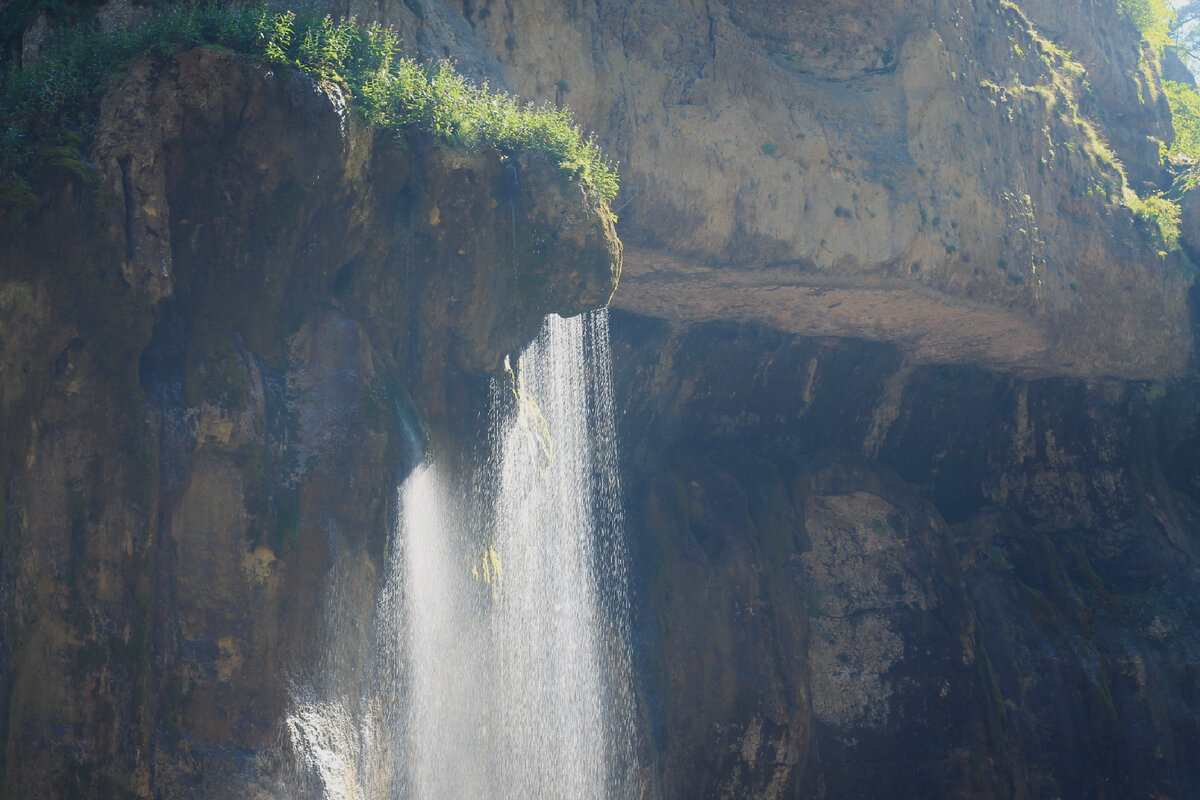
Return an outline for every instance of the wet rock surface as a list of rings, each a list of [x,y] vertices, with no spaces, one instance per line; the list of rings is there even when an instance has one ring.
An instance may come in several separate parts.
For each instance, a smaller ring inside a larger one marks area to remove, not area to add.
[[[1200,432],[1195,381],[1160,384],[1064,380],[1024,381],[969,367],[912,366],[892,347],[866,342],[792,337],[767,329],[727,324],[680,326],[621,313],[613,321],[637,592],[642,599],[640,649],[665,797],[1013,797],[1187,796],[1197,777],[1191,760],[1174,754],[1196,735],[1195,612],[1200,493],[1193,447]]]
[[[897,797],[1059,798],[1191,797],[1200,781],[1193,754],[1199,716],[1200,391],[1195,374],[1196,298],[1188,263],[1131,214],[1104,140],[1140,194],[1163,187],[1158,142],[1171,138],[1153,63],[1109,0],[884,3],[464,2],[343,3],[332,10],[396,24],[413,49],[532,98],[571,106],[622,164],[621,224],[630,246],[613,326],[635,602],[635,643],[652,777],[664,798]],[[279,724],[289,677],[308,678],[333,654],[312,652],[326,626],[369,619],[397,474],[432,442],[442,459],[470,459],[487,373],[534,331],[544,310],[573,311],[608,300],[621,255],[609,215],[535,159],[506,162],[417,139],[403,149],[360,128],[337,91],[208,49],[141,62],[107,99],[94,157],[101,187],[56,175],[26,227],[6,229],[0,289],[0,504],[3,508],[1,665],[5,796],[289,797]],[[1200,211],[1194,192],[1183,201],[1183,249],[1196,259]],[[1062,50],[1085,68],[1090,93],[1073,76]]]
[[[35,797],[290,797],[283,717],[290,683],[317,669],[334,569],[344,618],[369,627],[399,476],[433,446],[448,460],[467,458],[485,420],[487,377],[531,336],[549,311],[575,312],[607,302],[620,270],[620,247],[606,208],[539,158],[464,152],[423,138],[402,142],[363,128],[335,87],[210,48],[138,61],[104,98],[93,154],[97,181],[52,174],[40,186],[42,204],[22,220],[5,219],[0,358],[0,497],[3,507],[3,795]]]

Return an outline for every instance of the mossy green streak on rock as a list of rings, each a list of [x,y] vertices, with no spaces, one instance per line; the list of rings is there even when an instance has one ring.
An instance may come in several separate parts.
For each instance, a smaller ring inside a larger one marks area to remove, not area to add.
[[[87,170],[79,148],[78,131],[90,132],[96,120],[95,97],[134,59],[143,54],[204,45],[218,46],[268,62],[296,68],[319,79],[345,84],[352,104],[370,123],[405,136],[417,132],[431,133],[449,143],[473,149],[486,146],[508,155],[526,152],[544,152],[559,168],[595,189],[606,202],[616,197],[618,174],[592,139],[584,138],[565,111],[549,107],[521,106],[513,97],[471,84],[446,63],[426,67],[399,56],[399,42],[392,29],[303,12],[271,10],[264,6],[231,7],[204,6],[192,9],[173,8],[133,28],[110,33],[84,28],[62,31],[51,39],[40,62],[24,70],[10,64],[0,89],[0,113],[7,126],[0,144],[0,163],[9,179],[0,198],[9,204],[26,205],[33,200],[26,183],[29,172],[39,166],[63,166],[80,172]]]

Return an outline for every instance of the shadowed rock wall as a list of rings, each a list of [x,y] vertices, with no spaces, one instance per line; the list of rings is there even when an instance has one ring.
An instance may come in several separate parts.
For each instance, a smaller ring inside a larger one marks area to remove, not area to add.
[[[866,342],[796,337],[762,328],[728,323],[684,326],[621,313],[613,316],[617,378],[640,617],[642,667],[665,797],[978,797],[983,798],[1189,796],[1199,775],[1185,750],[1198,733],[1200,639],[1196,637],[1200,559],[1200,389],[1194,380],[1166,385],[1060,379],[1027,382],[971,367],[913,366],[894,347]]]
[[[289,683],[321,671],[331,604],[352,630],[369,631],[398,479],[431,448],[450,465],[467,457],[486,424],[487,376],[537,331],[546,312],[574,313],[607,302],[619,273],[620,249],[607,208],[551,165],[535,158],[461,152],[421,138],[404,142],[362,128],[335,88],[211,48],[139,61],[105,97],[92,158],[99,171],[92,182],[67,173],[43,175],[40,205],[21,219],[6,218],[0,289],[0,482],[3,513],[0,664],[3,795],[15,797],[293,797],[283,726]],[[350,647],[339,659],[362,659],[368,650]]]

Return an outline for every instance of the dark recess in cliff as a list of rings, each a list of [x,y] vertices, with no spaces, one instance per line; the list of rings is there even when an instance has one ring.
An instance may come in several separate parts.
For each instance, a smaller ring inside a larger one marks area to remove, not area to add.
[[[1067,797],[1189,796],[1200,775],[1182,752],[1196,736],[1200,643],[1195,634],[1200,520],[1200,385],[1193,379],[1161,384],[1067,380],[1024,381],[973,367],[908,366],[893,347],[867,342],[793,337],[757,327],[719,324],[680,326],[627,314],[614,314],[613,333],[633,541],[641,663],[666,797]]]

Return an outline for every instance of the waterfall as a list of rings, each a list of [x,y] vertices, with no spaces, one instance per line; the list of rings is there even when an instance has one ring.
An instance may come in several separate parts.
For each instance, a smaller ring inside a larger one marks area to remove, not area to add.
[[[490,452],[468,492],[454,492],[434,462],[421,465],[398,488],[398,521],[376,614],[376,654],[357,699],[317,697],[300,691],[289,724],[294,746],[320,784],[319,793],[328,798],[401,798],[408,800],[566,798],[586,800],[637,796],[622,509],[618,476],[607,312],[603,310],[573,318],[548,317],[539,336],[492,388]]]
[[[495,772],[513,797],[603,798],[611,782],[608,767],[628,737],[623,680],[628,679],[615,645],[623,640],[622,622],[613,623],[615,609],[625,619],[623,574],[612,569],[611,559],[624,544],[608,516],[615,512],[609,495],[616,480],[615,450],[609,429],[612,415],[606,316],[600,311],[586,318],[549,318],[540,337],[522,354],[514,382],[516,412],[499,421],[499,488],[493,520],[493,545],[502,574],[497,576],[490,625],[496,683],[498,752],[503,754]]]

